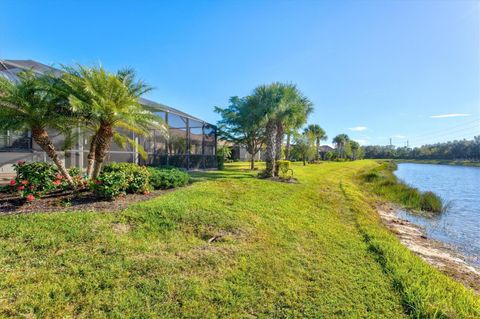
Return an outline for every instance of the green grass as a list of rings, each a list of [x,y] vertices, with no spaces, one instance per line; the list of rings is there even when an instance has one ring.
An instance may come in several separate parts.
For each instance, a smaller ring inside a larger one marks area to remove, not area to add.
[[[426,264],[403,247],[380,223],[370,204],[371,199],[358,183],[357,174],[379,166],[374,160],[293,167],[300,184],[288,184],[253,178],[257,174],[244,170],[248,164],[238,163],[227,165],[227,170],[194,174],[194,184],[150,201],[133,205],[128,210],[114,213],[56,213],[1,217],[0,223],[0,317],[65,318],[330,318],[479,318],[480,301],[473,293]],[[215,235],[217,240],[208,242]]]
[[[381,164],[368,170],[361,175],[364,185],[374,193],[381,196],[390,201],[401,204],[407,208],[412,210],[416,210],[439,213],[443,211],[443,204],[441,198],[432,192],[422,192],[399,181],[393,172],[396,168],[396,163],[389,161],[380,161]]]

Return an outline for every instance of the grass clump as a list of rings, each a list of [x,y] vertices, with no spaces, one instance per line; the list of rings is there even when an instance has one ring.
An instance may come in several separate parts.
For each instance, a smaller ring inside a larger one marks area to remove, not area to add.
[[[441,198],[432,192],[422,192],[415,188],[411,187],[400,181],[397,178],[393,173],[396,168],[396,164],[392,162],[383,162],[377,167],[371,169],[361,175],[363,182],[365,182],[374,193],[383,197],[390,201],[404,205],[408,209],[439,213],[443,210],[443,204]]]

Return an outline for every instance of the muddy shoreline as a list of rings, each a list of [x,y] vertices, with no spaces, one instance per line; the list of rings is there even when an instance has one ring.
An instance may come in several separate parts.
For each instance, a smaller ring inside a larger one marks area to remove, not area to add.
[[[391,204],[383,204],[377,207],[378,212],[384,225],[391,230],[404,245],[427,262],[441,271],[479,293],[480,293],[480,270],[470,265],[466,262],[466,258],[449,246],[445,244],[427,237],[423,228],[404,219],[400,218],[397,214],[398,208]]]

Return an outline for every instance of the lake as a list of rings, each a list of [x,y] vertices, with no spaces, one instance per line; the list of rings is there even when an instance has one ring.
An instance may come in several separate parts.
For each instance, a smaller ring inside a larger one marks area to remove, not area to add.
[[[401,217],[425,228],[428,237],[435,239],[453,246],[461,253],[466,256],[469,262],[476,266],[480,266],[480,167],[403,163],[399,163],[394,175],[407,184],[423,191],[432,191],[441,197],[447,209],[442,213],[432,216],[424,216],[414,215],[402,210],[399,213]]]

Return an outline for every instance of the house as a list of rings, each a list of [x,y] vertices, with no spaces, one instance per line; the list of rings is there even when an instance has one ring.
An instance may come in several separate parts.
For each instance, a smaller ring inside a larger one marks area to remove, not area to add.
[[[335,150],[335,149],[327,145],[321,145],[319,148],[319,155],[322,160],[325,160],[326,158],[326,154],[329,152],[334,152]]]
[[[122,149],[113,143],[106,161],[130,162],[153,165],[170,165],[190,169],[217,168],[216,152],[217,130],[216,126],[179,110],[147,99],[140,99],[141,104],[147,109],[155,113],[163,119],[168,129],[168,134],[162,134],[157,130],[153,130],[148,138],[139,137],[131,131],[131,138],[137,140],[145,149],[148,155],[146,160],[141,158],[137,150],[133,149]],[[9,132],[0,132],[0,173],[11,173],[13,169],[12,165],[20,160],[33,161],[48,161],[47,156],[32,139],[30,132]],[[12,81],[18,80],[17,74],[22,71],[27,70],[40,74],[48,72],[61,75],[62,71],[32,60],[0,60],[0,75]],[[75,167],[86,168],[88,151],[88,136],[79,134],[78,139],[70,149],[58,152],[67,167]],[[62,150],[64,143],[64,138],[57,133],[51,132],[51,137],[57,150]]]

